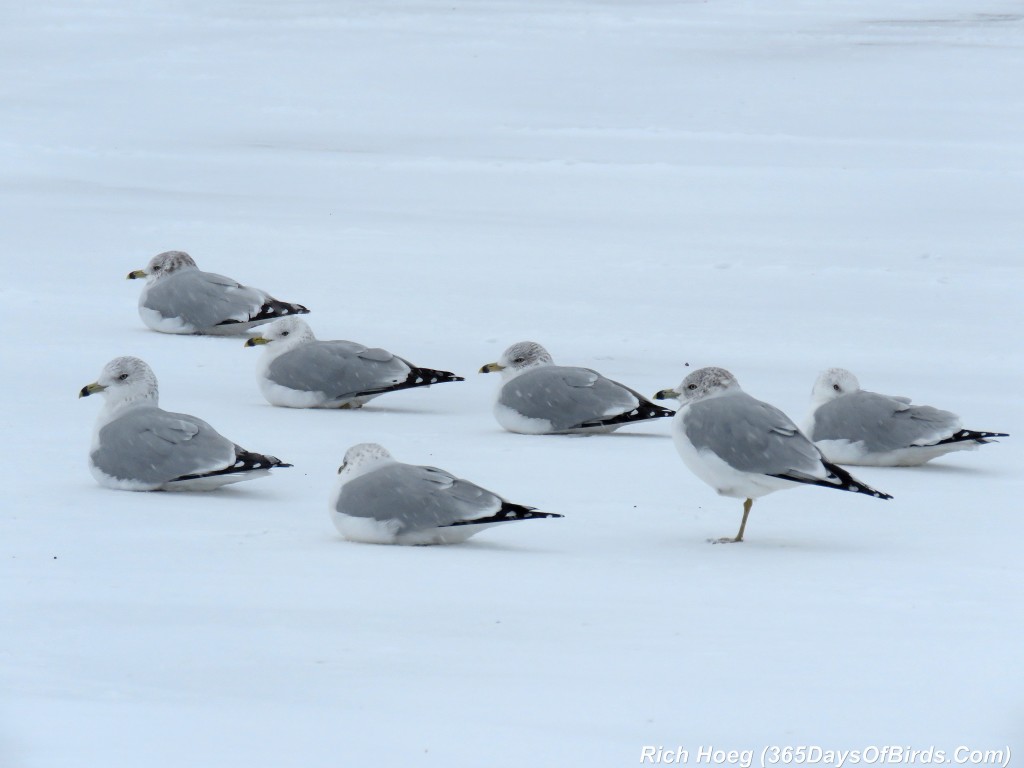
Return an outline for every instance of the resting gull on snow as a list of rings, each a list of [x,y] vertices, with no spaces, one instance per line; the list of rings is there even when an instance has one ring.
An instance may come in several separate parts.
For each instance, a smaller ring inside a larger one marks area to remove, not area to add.
[[[247,451],[221,435],[205,421],[189,415],[165,411],[158,406],[158,382],[151,368],[139,358],[126,356],[114,359],[104,367],[97,381],[81,388],[79,398],[102,392],[107,400],[98,417],[89,456],[89,467],[100,485],[120,490],[142,491],[165,490],[211,490],[220,486],[266,476],[271,468],[292,466],[274,457]]]
[[[674,411],[654,404],[635,391],[588,368],[555,365],[551,356],[541,344],[525,341],[511,345],[502,355],[499,361],[487,364],[480,369],[480,373],[501,372],[503,380],[494,407],[494,414],[499,424],[508,431],[523,434],[542,434],[610,432],[629,423],[675,415]]]
[[[410,362],[383,349],[366,347],[355,342],[339,340],[318,341],[309,326],[302,318],[288,317],[277,320],[246,342],[245,346],[267,345],[258,366],[258,381],[262,394],[272,405],[297,408],[358,408],[368,401],[385,393],[406,389],[465,380],[450,372],[415,366]]]
[[[354,445],[346,452],[331,499],[331,515],[337,529],[345,539],[366,543],[412,545],[460,543],[485,528],[509,522],[540,518],[557,518],[562,516],[509,502],[489,491],[438,468],[396,462],[385,448],[372,442]]]
[[[996,437],[1008,437],[1006,433],[966,430],[956,414],[929,406],[912,405],[910,398],[883,395],[861,389],[857,377],[849,371],[841,368],[830,368],[821,373],[812,390],[812,410],[807,422],[806,433],[828,459],[839,464],[871,466],[917,466],[944,454],[959,450],[972,450]]]
[[[147,278],[139,300],[139,315],[149,328],[163,333],[226,335],[239,334],[254,326],[282,316],[309,313],[305,306],[280,301],[261,290],[243,285],[228,277],[199,270],[195,262],[186,252],[168,251],[153,257],[145,268],[129,272],[128,279]]]

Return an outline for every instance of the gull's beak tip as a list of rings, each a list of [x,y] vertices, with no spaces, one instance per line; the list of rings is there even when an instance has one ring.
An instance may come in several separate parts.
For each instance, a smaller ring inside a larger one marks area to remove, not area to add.
[[[95,382],[83,387],[80,391],[78,397],[80,398],[89,396],[96,393],[101,392],[105,389],[105,387]]]

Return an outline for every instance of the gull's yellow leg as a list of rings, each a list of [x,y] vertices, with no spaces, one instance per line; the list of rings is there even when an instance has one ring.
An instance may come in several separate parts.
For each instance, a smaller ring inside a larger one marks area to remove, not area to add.
[[[743,508],[744,510],[741,525],[735,538],[730,538],[726,537],[722,538],[709,540],[712,543],[735,543],[742,542],[745,529],[750,510],[752,506],[753,500],[749,498],[744,501]]]

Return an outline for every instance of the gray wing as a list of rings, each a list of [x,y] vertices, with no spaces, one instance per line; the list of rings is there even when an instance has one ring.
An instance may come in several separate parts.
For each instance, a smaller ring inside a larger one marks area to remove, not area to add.
[[[200,329],[209,328],[228,322],[247,322],[257,315],[269,297],[263,291],[242,285],[224,276],[193,269],[185,269],[155,282],[147,291],[144,306],[168,318],[177,318]]]
[[[456,478],[449,473],[436,468],[396,463],[353,479],[343,485],[336,504],[337,512],[351,516],[381,520],[397,520],[400,525],[398,533],[413,532],[452,525],[489,517],[502,507],[502,498],[470,482]]]
[[[352,341],[316,341],[305,344],[274,359],[270,364],[267,372],[270,379],[280,385],[300,391],[323,392],[331,399],[348,397],[375,392],[395,386],[408,378],[411,367],[406,361],[382,349],[365,347]]]
[[[587,422],[611,417],[634,410],[641,402],[640,396],[626,387],[590,369],[558,366],[546,366],[527,371],[503,385],[499,395],[499,402],[526,417],[549,420],[555,430],[571,429]]]
[[[236,456],[236,445],[202,420],[188,415],[169,412],[153,407],[132,408],[99,430],[99,447],[91,454],[94,464],[106,474],[119,479],[132,480],[155,484],[169,482],[183,476],[209,472],[228,467],[234,463]]]
[[[912,406],[906,398],[897,398],[866,391],[859,391],[841,396],[820,406],[814,414],[814,424],[811,437],[814,441],[843,439],[863,443],[866,451],[883,452],[914,446],[933,444],[955,433],[960,427],[960,420],[955,414],[928,406]]]
[[[801,475],[820,476],[822,472],[822,454],[782,411],[743,392],[728,395],[695,402],[687,406],[683,422],[686,435],[697,450],[710,450],[733,468],[741,471],[769,475]]]

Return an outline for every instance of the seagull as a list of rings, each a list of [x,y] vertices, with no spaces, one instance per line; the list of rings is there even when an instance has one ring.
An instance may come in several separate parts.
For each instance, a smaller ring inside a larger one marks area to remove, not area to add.
[[[181,251],[167,251],[152,258],[146,268],[129,272],[128,279],[146,278],[146,283],[139,299],[139,315],[149,328],[163,333],[186,334],[235,335],[281,316],[308,313],[308,309],[301,305],[279,301],[261,290],[243,285],[228,277],[199,270],[191,255]]]
[[[729,370],[708,366],[690,373],[677,389],[664,389],[655,395],[656,399],[679,399],[682,404],[673,422],[673,437],[678,451],[688,468],[721,495],[744,499],[741,525],[735,538],[716,539],[715,543],[736,543],[742,541],[753,500],[775,491],[807,484],[864,494],[883,499],[893,498],[862,483],[844,470],[826,460],[818,449],[782,411],[745,393]]]
[[[263,395],[271,405],[298,408],[358,408],[370,400],[388,392],[465,380],[450,372],[415,366],[410,362],[383,349],[371,348],[349,341],[319,341],[306,321],[297,317],[286,317],[275,321],[245,342],[245,346],[266,345],[258,370],[258,382]]]
[[[345,539],[364,543],[414,545],[459,543],[482,530],[496,525],[521,520],[564,517],[559,514],[538,511],[534,508],[512,503],[483,488],[435,467],[412,465],[396,461],[386,449],[376,443],[362,443],[352,447],[346,452],[331,499],[330,508],[335,526]]]
[[[499,361],[484,365],[479,373],[502,372],[502,382],[494,407],[494,414],[499,424],[508,431],[523,434],[549,434],[610,432],[629,423],[672,416],[675,412],[651,402],[637,392],[590,369],[555,365],[551,356],[543,346],[534,342],[524,341],[512,345],[503,353]]]
[[[953,413],[928,406],[911,405],[910,398],[883,395],[861,389],[857,377],[849,371],[841,368],[830,368],[820,374],[812,390],[812,410],[805,430],[825,456],[835,463],[868,466],[917,466],[944,454],[959,450],[973,450],[997,437],[1007,437],[1009,434],[964,429],[958,416]]]
[[[150,367],[138,357],[123,356],[110,361],[103,369],[98,379],[80,389],[79,398],[102,393],[107,400],[97,420],[89,456],[90,470],[101,486],[120,490],[143,491],[166,490],[211,490],[226,484],[253,479],[267,475],[272,468],[293,466],[274,457],[247,451],[221,435],[206,422],[193,416],[165,411],[158,406],[158,381]]]

